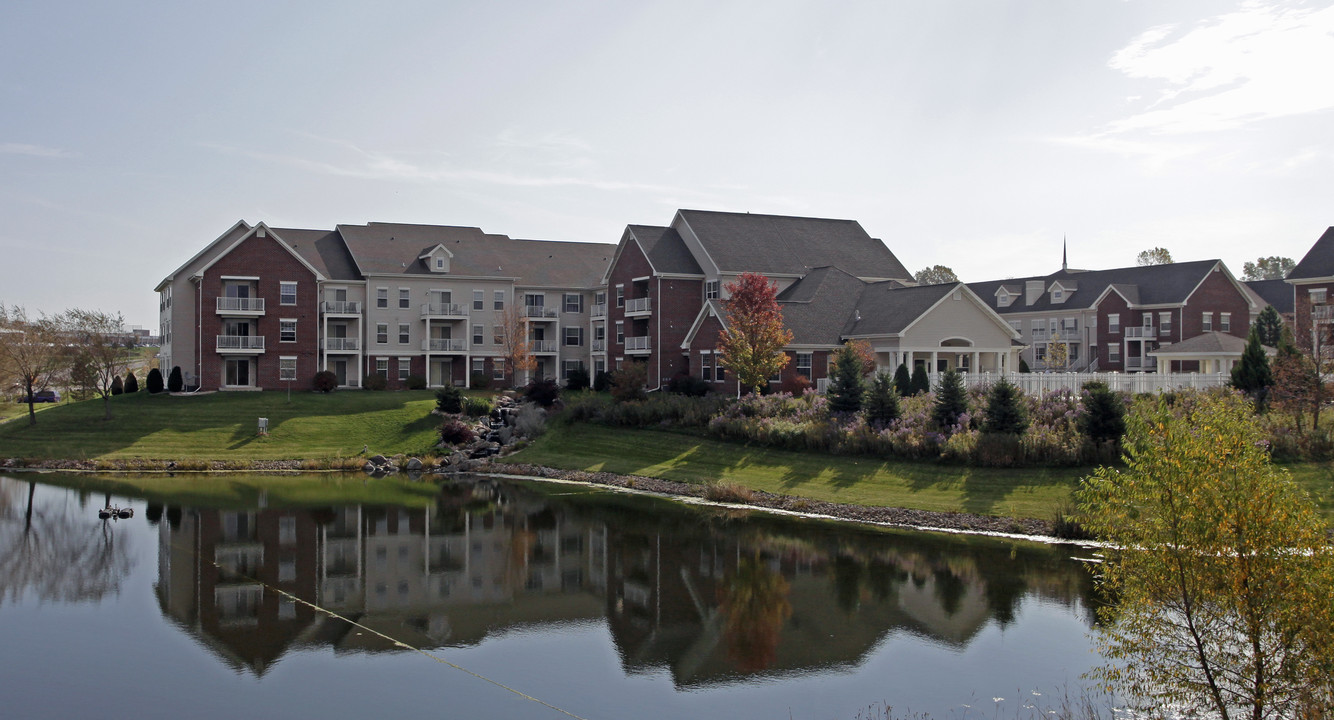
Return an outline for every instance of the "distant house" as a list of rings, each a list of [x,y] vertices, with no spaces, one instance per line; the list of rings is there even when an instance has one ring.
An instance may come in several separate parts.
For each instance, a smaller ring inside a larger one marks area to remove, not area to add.
[[[1330,227],[1316,241],[1312,247],[1287,275],[1284,281],[1292,287],[1294,331],[1298,343],[1309,344],[1313,336],[1311,331],[1316,324],[1327,323],[1334,319],[1334,262],[1334,227]]]

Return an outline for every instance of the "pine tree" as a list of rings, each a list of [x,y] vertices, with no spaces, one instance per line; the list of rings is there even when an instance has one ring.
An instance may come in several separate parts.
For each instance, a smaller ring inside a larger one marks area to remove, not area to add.
[[[942,430],[947,431],[958,422],[960,416],[967,412],[966,391],[961,374],[952,368],[941,375],[935,391],[936,396],[934,402],[932,417],[936,426]]]
[[[901,363],[896,370],[894,376],[894,383],[898,396],[905,397],[913,395],[911,375],[905,363]]]
[[[129,371],[126,376],[123,387],[126,394],[138,392],[139,388],[137,378],[133,371]]]
[[[1096,444],[1119,444],[1125,432],[1125,404],[1109,388],[1106,383],[1099,381],[1089,381],[1082,386],[1086,394],[1079,420],[1080,430]]]
[[[1268,387],[1273,384],[1273,378],[1269,362],[1261,345],[1259,323],[1251,326],[1246,346],[1240,361],[1233,369],[1231,375],[1231,383],[1233,387],[1249,395],[1258,403],[1262,403]]]
[[[864,411],[867,423],[873,426],[882,428],[894,422],[900,416],[899,395],[895,387],[895,381],[887,372],[881,371],[874,376],[871,382],[870,388],[866,395]],[[906,369],[901,364],[900,368],[906,377]]]
[[[123,394],[124,390],[123,382],[120,376],[115,375],[110,385],[109,392],[110,395],[114,396]]]
[[[930,382],[924,365],[916,365],[912,373],[910,395],[916,395],[930,391]]]
[[[862,362],[853,348],[846,343],[838,352],[834,369],[830,376],[830,386],[827,392],[829,400],[829,410],[833,413],[854,413],[861,409],[863,396],[865,389],[862,379]]]
[[[146,389],[151,394],[161,393],[164,389],[164,381],[160,369],[156,368],[152,368],[149,372],[146,381]]]
[[[174,366],[171,371],[168,378],[167,387],[170,392],[181,392],[184,386],[181,370],[179,366]]]
[[[1267,305],[1258,316],[1254,328],[1258,328],[1261,345],[1275,348],[1279,345],[1285,325],[1275,306]]]
[[[996,434],[1022,435],[1027,429],[1029,422],[1023,402],[1023,396],[1016,385],[1003,380],[991,387],[988,396],[988,404],[985,422],[982,429],[983,433]]]

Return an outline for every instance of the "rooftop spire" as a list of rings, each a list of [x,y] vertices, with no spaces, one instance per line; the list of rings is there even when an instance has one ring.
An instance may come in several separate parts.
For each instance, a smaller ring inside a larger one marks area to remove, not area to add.
[[[1062,271],[1067,271],[1067,242],[1066,237],[1067,236],[1063,235],[1063,242],[1062,265]]]

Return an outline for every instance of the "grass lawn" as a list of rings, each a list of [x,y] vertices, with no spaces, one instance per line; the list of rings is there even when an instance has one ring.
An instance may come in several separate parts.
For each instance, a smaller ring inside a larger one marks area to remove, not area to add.
[[[556,425],[533,445],[511,456],[508,460],[562,468],[641,475],[695,483],[720,480],[766,491],[846,503],[914,508],[935,511],[960,511],[992,515],[1049,519],[1070,499],[1070,493],[1086,470],[1069,468],[985,469],[763,449],[666,431],[621,429],[589,424]]]
[[[237,460],[322,459],[356,456],[366,445],[372,453],[424,453],[434,445],[439,418],[429,414],[435,405],[433,390],[390,392],[335,392],[328,395],[296,390],[289,398],[286,391],[216,393],[198,396],[149,395],[145,391],[111,398],[112,420],[103,420],[103,400],[97,399],[45,408],[31,427],[21,418],[0,424],[0,456],[39,459],[149,458],[170,460],[211,459]],[[257,418],[269,418],[269,436],[257,436]]]

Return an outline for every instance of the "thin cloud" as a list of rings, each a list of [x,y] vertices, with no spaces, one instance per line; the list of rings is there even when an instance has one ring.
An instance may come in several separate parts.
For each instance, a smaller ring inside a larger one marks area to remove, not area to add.
[[[77,153],[61,149],[25,143],[0,143],[0,154],[17,155],[45,158],[57,158],[62,159],[79,157]]]
[[[1168,25],[1149,28],[1112,56],[1109,66],[1131,78],[1164,84],[1157,94],[1145,93],[1150,99],[1142,111],[1108,125],[1109,133],[1151,132],[1161,134],[1179,134],[1228,130],[1266,119],[1327,111],[1334,108],[1334,84],[1312,81],[1325,68],[1334,67],[1334,7],[1314,9],[1273,4],[1247,3],[1236,11],[1209,19],[1188,30]]]

